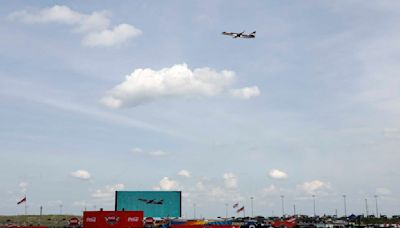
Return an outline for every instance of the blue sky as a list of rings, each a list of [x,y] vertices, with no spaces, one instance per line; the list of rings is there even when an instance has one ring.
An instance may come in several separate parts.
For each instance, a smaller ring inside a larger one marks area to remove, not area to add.
[[[87,2],[43,2],[5,1],[0,9],[0,50],[0,168],[0,214],[23,213],[23,207],[16,207],[16,201],[27,194],[29,213],[38,213],[41,204],[45,213],[58,213],[61,204],[65,213],[80,213],[84,207],[113,209],[113,190],[182,190],[184,194],[183,215],[193,217],[193,203],[197,205],[197,215],[212,217],[225,216],[225,206],[240,202],[250,214],[250,197],[255,197],[254,212],[261,215],[281,215],[280,194],[285,196],[286,213],[292,213],[293,203],[301,214],[313,214],[311,194],[316,196],[318,214],[343,213],[343,194],[347,195],[348,213],[365,213],[364,199],[368,199],[371,214],[375,212],[374,195],[378,195],[380,213],[398,214],[400,187],[396,179],[399,175],[400,103],[398,58],[400,49],[399,1],[179,1],[157,2],[142,1],[113,3],[101,0],[95,4]],[[243,32],[257,31],[256,40],[235,39],[220,35],[222,31]]]

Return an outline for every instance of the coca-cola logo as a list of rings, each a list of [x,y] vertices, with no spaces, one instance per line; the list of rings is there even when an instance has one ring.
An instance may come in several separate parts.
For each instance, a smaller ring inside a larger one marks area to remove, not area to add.
[[[145,220],[146,223],[153,223],[154,221],[155,220],[151,217],[147,217]]]
[[[86,222],[90,222],[95,223],[96,221],[96,217],[87,217],[86,220]]]
[[[128,217],[128,222],[138,222],[139,221],[139,217]]]
[[[69,223],[71,225],[77,225],[79,222],[78,218],[70,218]]]
[[[111,225],[115,224],[119,221],[119,217],[112,215],[114,216],[109,216],[105,217],[106,222]]]

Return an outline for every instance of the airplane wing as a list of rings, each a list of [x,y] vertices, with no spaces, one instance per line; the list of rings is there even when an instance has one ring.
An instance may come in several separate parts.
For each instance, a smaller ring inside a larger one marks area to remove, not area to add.
[[[251,35],[250,33],[250,35],[244,34],[240,36],[242,37],[240,38],[252,39],[250,38],[255,38],[255,35]]]
[[[138,199],[139,201],[148,202],[148,200],[140,198]]]
[[[235,36],[239,34],[240,33],[228,32],[222,32],[222,35]]]

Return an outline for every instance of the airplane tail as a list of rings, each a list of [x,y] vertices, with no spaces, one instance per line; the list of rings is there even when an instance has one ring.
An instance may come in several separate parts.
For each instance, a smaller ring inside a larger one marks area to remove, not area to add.
[[[256,33],[256,31],[254,31],[249,35],[255,35]]]

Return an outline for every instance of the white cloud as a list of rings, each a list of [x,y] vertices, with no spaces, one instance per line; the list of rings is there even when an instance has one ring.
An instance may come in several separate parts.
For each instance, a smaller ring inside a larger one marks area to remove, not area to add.
[[[163,156],[168,155],[168,153],[162,150],[156,150],[150,151],[146,151],[140,148],[134,148],[131,150],[133,154],[138,155],[142,155],[155,156],[155,157],[159,156]]]
[[[159,70],[145,69],[137,69],[132,73],[126,77],[125,81],[113,88],[101,101],[105,105],[112,108],[116,108],[133,106],[159,99],[177,97],[209,97],[217,95],[222,92],[225,88],[233,82],[235,77],[235,73],[231,71],[225,70],[218,72],[209,68],[199,68],[192,70],[185,64],[177,64],[171,67]]]
[[[278,193],[279,193],[279,191],[277,187],[275,185],[271,184],[271,185],[263,189],[263,192],[267,195],[274,195]]]
[[[269,172],[269,176],[274,179],[287,179],[288,177],[288,175],[284,172],[280,170],[276,169],[274,169]]]
[[[385,128],[384,131],[384,136],[387,138],[396,139],[400,138],[400,129],[398,128]]]
[[[187,178],[191,177],[191,175],[189,171],[187,170],[183,170],[185,169],[181,170],[178,172],[179,177],[180,176],[187,177]]]
[[[71,172],[71,176],[72,176],[79,179],[85,180],[89,180],[91,176],[91,175],[88,171],[84,170],[76,170],[78,171]]]
[[[390,189],[382,187],[380,187],[376,189],[376,193],[380,195],[391,195],[392,193]]]
[[[250,98],[259,96],[261,93],[261,92],[257,86],[254,86],[250,87],[246,87],[239,89],[235,89],[231,90],[231,96],[235,98],[242,99],[246,99],[244,100],[250,99]]]
[[[150,151],[147,153],[151,156],[163,156],[167,155],[167,152],[160,150],[156,150],[154,151]]]
[[[223,177],[225,185],[228,188],[237,188],[238,186],[238,179],[236,175],[232,173],[227,173],[223,174]]]
[[[91,33],[84,37],[83,42],[82,40],[83,45],[92,47],[97,46],[117,46],[125,42],[130,39],[138,36],[142,34],[141,30],[138,29],[131,25],[127,24],[121,24],[111,29],[107,29],[99,32],[95,32]]]
[[[139,148],[134,148],[130,151],[132,151],[132,153],[136,154],[140,154],[144,153],[143,149]]]
[[[26,182],[20,182],[19,185],[21,193],[26,193],[28,185],[28,183]]]
[[[27,24],[46,23],[55,23],[68,25],[74,27],[74,31],[85,34],[82,43],[86,46],[94,47],[95,46],[116,46],[142,34],[140,30],[129,24],[121,24],[112,28],[110,20],[110,13],[105,11],[97,12],[96,11],[90,14],[86,14],[74,11],[67,6],[63,6],[55,5],[55,6],[31,12],[24,10],[13,12],[7,17],[12,20],[17,20]]]
[[[306,194],[311,195],[325,194],[332,189],[331,185],[329,182],[325,182],[318,180],[314,180],[309,182],[304,182],[303,184],[299,185],[298,184],[298,188]]]
[[[121,190],[125,188],[124,184],[117,184],[113,185],[108,185],[103,188],[104,189],[99,189],[95,191],[92,195],[95,199],[96,198],[104,200],[112,200],[115,194],[115,191]]]
[[[179,185],[177,181],[172,180],[168,177],[164,177],[159,183],[159,186],[158,186],[153,189],[162,190],[175,190],[179,188]]]
[[[9,15],[9,19],[14,20],[18,20],[24,23],[30,24],[39,23],[57,23],[62,24],[73,25],[77,26],[77,30],[81,31],[85,31],[100,30],[105,29],[110,26],[110,22],[107,12],[94,12],[89,15],[80,13],[72,10],[66,6],[62,6],[56,5],[49,8],[45,8],[41,10],[34,12],[29,12],[25,10],[18,11],[14,12]]]

